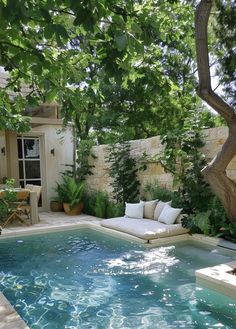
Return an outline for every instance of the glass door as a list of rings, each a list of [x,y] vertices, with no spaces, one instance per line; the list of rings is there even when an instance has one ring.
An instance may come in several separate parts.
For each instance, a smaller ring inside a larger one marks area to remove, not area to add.
[[[41,171],[41,165],[40,146],[40,142],[39,137],[17,136],[18,153],[19,175],[19,180],[21,187],[25,187],[26,184],[41,185],[42,178]]]

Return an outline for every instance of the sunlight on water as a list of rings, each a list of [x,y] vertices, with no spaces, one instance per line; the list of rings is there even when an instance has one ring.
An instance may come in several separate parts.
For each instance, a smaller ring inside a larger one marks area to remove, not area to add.
[[[116,275],[135,274],[133,275],[143,274],[145,275],[159,273],[159,272],[168,271],[168,268],[180,262],[175,257],[168,254],[175,249],[172,245],[171,247],[164,247],[157,249],[139,251],[135,251],[135,250],[122,254],[122,257],[111,259],[104,262],[105,267],[99,271],[105,274]]]
[[[194,273],[196,269],[232,260],[232,254],[222,254],[216,249],[212,250],[179,243],[175,246],[148,248],[88,231],[84,231],[58,233],[17,239],[4,240],[0,241],[0,288],[16,309],[32,329],[116,329],[120,328],[131,329],[176,329],[180,328],[191,329],[207,329],[212,328],[235,329],[236,318],[235,314],[236,304],[221,296],[217,296],[212,292],[195,286],[195,278]],[[213,300],[217,300],[218,304],[214,305]]]

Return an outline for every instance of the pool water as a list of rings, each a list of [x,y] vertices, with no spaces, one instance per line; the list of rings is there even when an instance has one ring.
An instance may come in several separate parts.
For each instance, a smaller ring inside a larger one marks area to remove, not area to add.
[[[0,289],[12,304],[31,329],[75,329],[96,328],[100,329],[133,328],[144,329],[212,328],[236,328],[236,301],[205,289],[204,293],[217,301],[219,307],[215,308],[213,304],[208,303],[202,297],[198,300],[196,296],[197,291],[203,289],[195,286],[195,270],[201,268],[231,261],[236,254],[228,252],[192,244],[180,243],[168,246],[151,248],[114,238],[89,230],[71,231],[26,237],[6,239],[0,241]]]

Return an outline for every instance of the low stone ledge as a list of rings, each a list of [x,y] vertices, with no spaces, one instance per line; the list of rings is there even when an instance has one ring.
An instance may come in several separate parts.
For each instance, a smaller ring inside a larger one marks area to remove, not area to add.
[[[236,299],[236,276],[232,274],[230,274],[231,271],[236,268],[236,261],[232,262],[202,269],[198,270],[195,272],[197,284],[202,285],[206,287],[214,290],[231,298]]]

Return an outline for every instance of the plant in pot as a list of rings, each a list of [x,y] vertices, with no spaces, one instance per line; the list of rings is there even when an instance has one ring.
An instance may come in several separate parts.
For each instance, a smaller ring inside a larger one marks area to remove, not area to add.
[[[56,193],[56,195],[51,199],[50,204],[50,208],[52,212],[59,212],[63,211],[63,196],[61,186],[58,182],[56,188],[54,188],[54,190]]]
[[[63,204],[59,198],[55,197],[50,201],[50,208],[52,212],[59,212],[63,211]]]
[[[72,177],[67,176],[63,176],[63,180],[61,184],[58,184],[58,188],[60,192],[61,199],[63,202],[63,207],[66,214],[71,215],[76,215],[80,214],[83,208],[83,204],[82,200],[84,192],[85,187],[84,182],[82,182],[78,184],[74,178]]]

